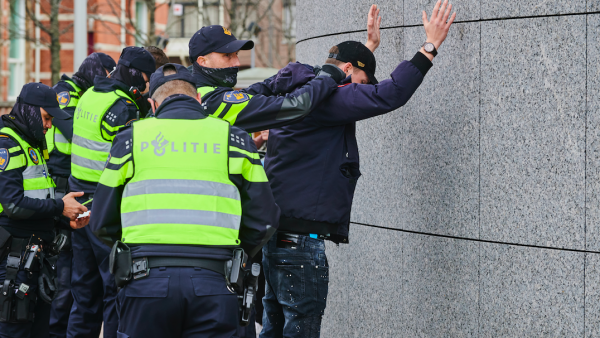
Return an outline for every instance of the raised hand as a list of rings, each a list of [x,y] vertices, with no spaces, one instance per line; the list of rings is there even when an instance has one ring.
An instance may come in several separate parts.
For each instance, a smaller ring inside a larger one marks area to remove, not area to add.
[[[369,48],[373,53],[377,49],[380,43],[380,32],[381,16],[379,16],[380,10],[376,5],[372,5],[369,11],[368,18],[367,26],[368,40],[365,47]]]
[[[449,18],[452,8],[452,4],[448,4],[448,0],[444,0],[443,4],[441,4],[441,0],[438,0],[433,9],[430,20],[427,19],[427,14],[424,10],[422,14],[423,23],[427,37],[427,42],[430,42],[438,49],[447,36],[449,30],[456,16],[456,12]]]

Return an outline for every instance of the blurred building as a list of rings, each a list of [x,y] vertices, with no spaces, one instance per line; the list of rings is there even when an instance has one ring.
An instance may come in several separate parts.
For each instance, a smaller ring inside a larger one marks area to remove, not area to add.
[[[295,60],[295,0],[206,0],[184,1],[152,0],[87,0],[87,36],[86,55],[95,52],[103,52],[117,60],[124,46],[139,45],[156,45],[165,49],[171,61],[188,65],[188,40],[203,25],[220,24],[230,28],[239,39],[253,39],[256,44],[255,51],[241,51],[240,58],[243,69],[254,67],[268,67],[281,68],[290,61]],[[24,0],[0,0],[0,114],[11,107],[22,86],[26,83],[34,81],[52,85],[52,55],[49,44],[54,36],[60,43],[60,51],[55,64],[60,60],[58,76],[64,74],[71,75],[74,71],[74,0],[62,0],[54,16],[49,0]],[[56,17],[58,24],[53,34],[49,34],[51,26],[51,17]],[[154,16],[149,12],[154,5]],[[154,34],[149,34],[153,27]]]
[[[281,68],[291,61],[295,61],[296,27],[295,22],[296,0],[201,0],[197,1],[182,1],[172,4],[168,19],[167,30],[168,42],[165,51],[173,62],[189,65],[188,54],[188,43],[191,36],[199,29],[204,26],[219,24],[228,27],[238,39],[253,39],[256,45],[254,51],[241,51],[239,55],[242,69],[256,67]],[[202,7],[198,6],[202,2]]]
[[[40,0],[38,7],[33,0],[0,0],[0,113],[7,112],[2,108],[11,107],[23,84],[37,80],[51,86],[51,66],[52,58],[49,47],[51,36],[43,29],[50,27],[51,8],[49,0]],[[150,16],[148,12],[146,1],[136,0],[87,0],[87,54],[94,52],[102,52],[111,56],[116,60],[125,46],[136,45],[144,45],[150,25]],[[73,32],[74,14],[74,0],[63,0],[58,9],[58,34],[55,34],[60,42],[60,73],[70,75],[74,72],[73,65],[74,36]],[[164,35],[170,3],[166,0],[157,0],[154,18],[156,36]],[[41,25],[35,24],[36,18]]]

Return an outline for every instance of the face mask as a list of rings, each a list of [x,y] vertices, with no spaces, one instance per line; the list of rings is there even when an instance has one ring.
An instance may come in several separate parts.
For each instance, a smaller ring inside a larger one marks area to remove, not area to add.
[[[223,87],[234,87],[237,83],[237,75],[239,71],[239,67],[221,68],[206,68],[194,63],[194,71],[201,74],[206,77],[210,79],[217,85]]]

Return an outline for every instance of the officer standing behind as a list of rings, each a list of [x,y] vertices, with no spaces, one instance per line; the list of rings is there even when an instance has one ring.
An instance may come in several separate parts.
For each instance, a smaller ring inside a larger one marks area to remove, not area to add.
[[[374,75],[376,67],[375,58],[371,50],[359,42],[348,41],[331,48],[326,62],[337,65],[349,75],[340,88],[325,101],[309,116],[297,124],[270,130],[270,142],[265,161],[265,166],[274,195],[282,213],[278,232],[263,249],[263,263],[267,285],[266,295],[263,299],[264,309],[262,338],[283,337],[319,338],[322,315],[325,309],[328,290],[329,269],[325,252],[325,239],[338,243],[348,243],[350,215],[355,186],[360,175],[358,147],[355,133],[357,121],[390,112],[404,105],[421,84],[439,47],[445,39],[456,14],[449,17],[452,6],[448,6],[446,0],[440,9],[440,1],[436,3],[430,22],[423,11],[423,21],[427,39],[423,46],[410,61],[404,61],[391,73],[391,79],[378,83]],[[326,144],[327,146],[316,149],[313,144]],[[304,288],[292,287],[302,282]]]
[[[110,78],[95,77],[94,86],[87,91],[80,100],[75,111],[73,131],[71,174],[69,181],[70,190],[86,192],[81,201],[87,201],[92,199],[101,174],[109,155],[110,146],[118,130],[127,123],[136,120],[142,113],[137,102],[146,90],[148,78],[155,70],[155,61],[149,52],[139,47],[127,47],[123,51],[114,71],[110,73]],[[73,251],[72,292],[74,299],[67,331],[68,337],[98,337],[102,324],[104,320],[104,338],[116,337],[118,322],[115,306],[116,288],[114,281],[108,270],[108,257],[111,249],[99,241],[88,228],[72,232]],[[92,201],[87,207],[93,208]]]
[[[250,132],[254,132],[294,123],[306,116],[321,102],[329,96],[337,87],[337,82],[345,78],[345,74],[335,66],[325,65],[317,78],[288,94],[279,96],[275,94],[271,85],[272,78],[240,91],[232,90],[237,82],[237,75],[240,64],[238,57],[239,50],[248,50],[254,48],[254,43],[249,40],[237,40],[229,30],[219,25],[204,27],[194,34],[189,43],[189,52],[190,60],[193,64],[193,73],[198,91],[202,97],[202,104],[205,113],[225,120],[238,127]],[[291,63],[278,73],[278,76],[293,77],[294,70],[304,68],[301,64]]]
[[[89,217],[77,219],[78,215],[87,211],[86,207],[79,204],[74,198],[84,193],[71,193],[61,198],[55,199],[54,190],[55,184],[49,175],[46,162],[47,154],[44,145],[44,135],[52,125],[52,119],[66,119],[70,116],[59,108],[56,93],[49,87],[40,83],[31,83],[24,86],[11,113],[0,118],[0,204],[0,289],[0,337],[47,337],[50,314],[50,304],[56,293],[54,266],[57,252],[60,248],[53,244],[55,236],[55,218],[63,215],[70,219],[70,227],[79,228],[87,224]]]
[[[93,85],[93,81],[96,76],[105,77],[113,70],[116,64],[110,56],[102,53],[92,53],[84,60],[76,73],[70,78],[64,73],[59,81],[53,88],[57,94],[60,108],[72,117],[63,120],[57,119],[53,121],[53,125],[46,134],[46,141],[49,154],[48,167],[50,174],[56,185],[55,194],[56,198],[61,198],[67,193],[67,183],[71,170],[71,142],[73,134],[73,115],[80,97]],[[66,337],[67,324],[73,300],[71,293],[71,269],[72,261],[71,230],[67,229],[58,230],[66,236],[67,241],[60,253],[57,264],[57,269],[59,285],[59,292],[52,304],[50,323],[50,337]]]
[[[150,88],[156,118],[137,121],[120,131],[114,141],[109,162],[101,177],[96,192],[92,230],[108,242],[122,241],[130,246],[134,264],[127,258],[125,268],[132,267],[133,279],[119,291],[119,333],[132,337],[227,337],[238,336],[238,301],[235,293],[229,290],[225,276],[225,262],[231,259],[233,250],[240,247],[250,256],[255,255],[276,230],[280,210],[275,203],[255,146],[249,134],[221,120],[204,114],[191,74],[181,65],[167,64],[151,76]]]

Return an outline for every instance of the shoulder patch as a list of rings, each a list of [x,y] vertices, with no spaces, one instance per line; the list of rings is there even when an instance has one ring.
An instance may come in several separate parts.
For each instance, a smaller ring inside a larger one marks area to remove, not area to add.
[[[4,148],[0,148],[0,170],[5,170],[9,163],[10,157],[8,150],[9,149]]]
[[[36,166],[39,162],[39,159],[37,155],[37,154],[33,148],[29,147],[28,149],[28,153],[31,159]]]
[[[249,96],[245,93],[242,93],[238,91],[230,91],[225,93],[223,98],[223,102],[230,103],[241,103],[249,100]]]
[[[64,91],[57,94],[58,98],[58,101],[59,105],[64,106],[68,105],[70,102],[71,97],[69,92],[68,91]]]

